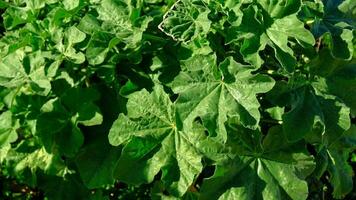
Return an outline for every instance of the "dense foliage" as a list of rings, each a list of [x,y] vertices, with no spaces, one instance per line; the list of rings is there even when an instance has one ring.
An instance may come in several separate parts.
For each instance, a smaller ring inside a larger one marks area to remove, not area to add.
[[[56,200],[149,199],[287,200],[356,198],[353,183],[354,172],[352,166],[356,160],[352,153],[356,148],[356,36],[356,0],[115,0],[1,0],[0,5],[1,19],[0,38],[0,199],[52,199]]]

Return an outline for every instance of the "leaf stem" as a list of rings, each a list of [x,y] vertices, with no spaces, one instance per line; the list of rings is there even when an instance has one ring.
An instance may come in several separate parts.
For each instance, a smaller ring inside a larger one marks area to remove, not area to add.
[[[284,123],[280,120],[266,119],[261,119],[261,122],[271,124],[281,124]]]

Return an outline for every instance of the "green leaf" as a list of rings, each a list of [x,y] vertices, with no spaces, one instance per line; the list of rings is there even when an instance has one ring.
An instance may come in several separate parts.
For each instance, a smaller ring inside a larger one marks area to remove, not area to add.
[[[114,171],[117,166],[117,161],[119,158],[121,149],[115,148],[110,145],[107,140],[107,137],[100,137],[93,140],[82,149],[76,158],[76,164],[78,168],[80,175],[85,185],[89,188],[97,188],[106,185],[113,184],[115,180]]]
[[[87,34],[91,35],[95,33],[96,32],[101,29],[99,21],[94,16],[90,14],[86,14],[80,21],[79,25],[77,27],[79,30]]]
[[[276,10],[276,16],[270,13],[261,12],[257,6],[251,5],[249,7],[243,10],[243,16],[241,24],[231,26],[228,30],[228,36],[227,34],[228,43],[236,43],[242,41],[240,51],[246,61],[254,65],[258,68],[262,65],[263,61],[258,53],[263,50],[268,43],[273,48],[274,48],[277,60],[279,61],[283,68],[289,72],[293,71],[296,64],[296,61],[293,50],[288,46],[290,38],[295,38],[298,42],[310,45],[314,45],[315,42],[312,34],[304,28],[304,24],[299,20],[295,14],[285,16],[282,14],[278,14],[278,8],[274,7],[277,5],[270,5],[269,9]],[[267,6],[266,2],[262,1],[263,5]],[[292,8],[290,12],[297,12]],[[271,18],[278,16],[281,18]],[[290,1],[295,2],[299,1]]]
[[[218,68],[215,63],[215,55],[197,55],[185,61],[183,70],[175,79],[172,84],[173,91],[179,95],[177,102],[178,113],[186,126],[191,127],[195,119],[200,117],[203,123],[208,129],[211,135],[216,136],[224,142],[226,139],[226,132],[224,123],[227,121],[228,117],[238,117],[244,126],[256,129],[260,119],[260,114],[258,110],[259,104],[256,94],[269,91],[274,85],[274,80],[266,75],[252,75],[253,68],[249,66],[245,66],[236,62],[231,57],[222,62]]]
[[[222,165],[218,165],[213,176],[205,181],[202,187],[201,199],[216,199],[220,196],[220,199],[227,199],[231,197],[238,199],[289,199],[298,200],[306,199],[308,195],[308,190],[307,183],[303,180],[314,170],[314,164],[312,159],[306,152],[305,147],[301,144],[290,144],[284,139],[281,127],[273,127],[262,143],[262,150],[253,150],[254,146],[250,146],[252,149],[245,151],[251,155],[244,156],[240,156]],[[240,144],[235,141],[246,141],[246,139],[237,135],[235,140],[230,142],[234,149]],[[240,134],[244,129],[238,128]],[[250,134],[246,137],[254,138]]]
[[[288,46],[288,42],[289,38],[293,38],[300,42],[311,45],[314,45],[315,41],[313,35],[309,31],[304,28],[304,24],[297,19],[296,15],[290,15],[280,19],[276,19],[272,25],[267,29],[267,34],[269,38],[273,43],[273,48],[275,48],[276,58],[286,70],[290,72],[293,71],[293,67],[296,63],[296,59],[293,56],[293,50]],[[282,60],[284,59],[289,59],[294,60],[293,62],[287,61]]]
[[[78,124],[82,124],[86,126],[92,126],[102,124],[103,119],[99,109],[93,102],[98,99],[98,93],[93,89],[87,89],[71,88],[63,94],[61,98],[52,99],[42,106],[41,111],[43,112],[38,116],[36,127],[37,130],[36,135],[38,135],[43,143],[47,151],[52,152],[56,152],[57,150],[66,155],[71,157],[75,155],[84,142],[84,138],[82,132],[77,126]]]
[[[99,15],[98,18],[101,22],[102,20],[101,28],[107,32],[112,34],[125,44],[125,49],[135,49],[139,46],[142,41],[142,35],[152,18],[146,16],[146,17],[139,18],[138,12],[139,13],[141,8],[140,3],[131,1],[126,1],[118,0],[120,1],[110,0],[102,0],[99,6],[95,7]]]
[[[0,85],[5,87],[12,88],[17,87],[23,84],[24,84],[26,78],[26,74],[22,66],[22,63],[20,59],[20,55],[19,53],[15,53],[7,56],[0,61],[0,69],[1,67],[0,76]]]
[[[353,178],[352,180],[353,173],[352,168],[348,163],[348,161],[349,153],[338,149],[334,149],[330,151],[329,152],[329,156],[330,160],[329,163],[328,170],[331,174],[330,181],[333,187],[333,196],[338,199],[344,198],[346,194],[348,194],[353,188]]]
[[[6,157],[5,162],[10,168],[13,174],[17,175],[19,177],[25,173],[28,169],[32,172],[31,176],[36,176],[35,172],[41,170],[45,173],[51,175],[59,176],[63,177],[68,173],[70,173],[70,171],[64,164],[63,160],[57,155],[46,152],[44,148],[39,148],[41,149],[37,149],[24,152],[18,149],[20,151],[16,151],[16,149],[12,149],[7,153]]]
[[[82,134],[78,129],[74,127],[70,120],[71,116],[59,102],[58,99],[56,99],[46,103],[42,108],[42,112],[39,116],[37,120],[36,127],[36,134],[42,142],[45,148],[49,152],[56,152],[58,151],[68,156],[73,156],[79,149],[83,142],[83,138]],[[50,109],[46,111],[46,107],[50,107]]]
[[[318,142],[327,143],[333,141],[341,136],[350,126],[350,117],[349,119],[350,109],[336,97],[327,92],[327,89],[321,78],[316,82],[312,83],[312,87],[308,86],[304,86],[292,91],[291,110],[283,115],[283,128],[289,141],[293,142],[301,139],[305,137],[309,138],[311,143]],[[313,137],[317,137],[316,141],[314,141]]]
[[[339,6],[338,4],[338,9],[347,16],[351,19],[355,19],[356,17],[356,13],[355,11],[356,5],[355,1],[350,0],[347,0],[343,1]],[[355,26],[356,24],[354,21],[353,25]]]
[[[79,29],[74,26],[70,27],[66,30],[66,35],[68,42],[69,46],[70,45],[82,42],[85,38],[86,37],[85,33],[81,32]]]
[[[78,112],[78,120],[77,118],[78,123],[82,124],[85,126],[93,126],[101,124],[103,121],[103,117],[100,112],[100,109],[95,105],[91,103],[87,103],[89,104],[82,104],[84,105],[80,106],[80,110]]]
[[[30,17],[29,14],[30,14],[26,8],[20,7],[10,7],[8,8],[7,8],[3,15],[3,23],[5,28],[9,30],[12,29],[16,28],[18,26],[26,23]]]
[[[24,55],[24,52],[18,51],[16,53],[10,54],[3,59],[0,63],[0,68],[2,69],[0,73],[0,85],[9,88],[18,88],[22,87],[27,88],[29,93],[36,93],[42,95],[47,95],[51,89],[50,80],[46,75],[45,66],[45,53],[39,52],[31,53],[33,54]]]
[[[72,111],[77,111],[81,109],[80,107],[83,105],[87,104],[85,103],[90,103],[99,99],[99,95],[98,91],[93,88],[69,88],[61,97],[61,102]]]
[[[298,12],[301,6],[301,0],[271,0],[273,1],[267,0],[262,0],[257,2],[268,12],[271,17],[276,18],[282,18],[287,16]]]
[[[232,26],[227,29],[227,34],[226,38],[228,43],[239,42],[243,40],[241,45],[240,52],[243,56],[246,61],[256,66],[256,68],[260,67],[263,63],[263,61],[259,55],[258,52],[264,49],[268,42],[268,38],[265,33],[265,28],[263,22],[259,21],[258,18],[263,18],[262,13],[258,13],[257,7],[251,5],[243,11],[243,17],[241,23],[236,26]]]
[[[174,39],[179,41],[188,42],[200,36],[205,36],[208,32],[210,30],[211,22],[208,18],[208,15],[211,11],[205,6],[203,1],[199,0],[188,1],[186,0],[181,0],[176,2],[164,16],[163,20],[159,26],[161,30]]]
[[[333,194],[334,198],[340,199],[345,197],[353,188],[353,178],[354,174],[352,168],[349,163],[348,158],[349,160],[349,154],[355,149],[356,143],[356,128],[353,124],[350,129],[340,138],[334,141],[327,149],[328,165],[327,169],[330,174],[330,182],[333,187]]]
[[[39,188],[44,191],[44,194],[51,199],[56,200],[69,199],[67,200],[85,199],[89,199],[90,195],[90,191],[83,185],[80,179],[77,175],[69,175],[65,177],[65,179],[53,176],[40,176],[39,179]]]
[[[103,33],[97,33],[93,35],[90,41],[86,50],[86,56],[90,65],[98,65],[102,64],[105,60],[110,50],[115,49],[115,46],[121,42],[121,39],[117,38],[118,37],[111,38],[111,36],[107,34]]]
[[[314,34],[316,38],[322,37],[326,40],[323,41],[329,46],[332,51],[332,55],[336,58],[347,60],[352,60],[354,50],[353,45],[353,31],[352,31],[355,27],[354,19],[347,16],[347,13],[342,13],[346,11],[345,6],[349,2],[345,1],[343,4],[342,1],[334,1],[326,0],[324,3],[324,15],[321,19],[317,18],[314,23],[311,30]]]
[[[13,114],[9,111],[5,111],[7,112],[3,112],[0,116],[0,148],[4,147],[9,144],[16,141],[18,137],[16,130],[18,127],[19,129],[19,122],[18,124],[17,120],[13,120],[12,115]]]
[[[280,121],[282,120],[282,116],[284,112],[284,108],[282,108],[277,106],[275,107],[274,107],[266,109],[266,113],[267,111],[273,120],[274,119]]]
[[[290,111],[285,113],[283,116],[283,129],[289,141],[293,142],[302,139],[306,135],[312,132],[313,128],[317,122],[322,123],[323,117],[322,111],[319,105],[317,98],[313,92],[313,91],[307,88],[301,88],[295,92],[295,95],[292,103],[292,107]]]
[[[330,92],[336,95],[342,99],[345,103],[348,107],[349,106],[353,115],[356,116],[356,96],[353,91],[355,91],[356,87],[356,66],[355,64],[351,64],[343,67],[332,75],[327,78],[326,82]]]
[[[124,145],[121,156],[118,162],[117,174],[119,179],[129,183],[136,184],[153,181],[154,176],[161,170],[163,175],[161,179],[171,195],[179,197],[185,193],[198,175],[202,169],[202,156],[199,152],[199,139],[204,133],[198,130],[190,129],[186,130],[181,128],[180,120],[176,114],[175,106],[160,86],[155,86],[153,92],[149,93],[144,90],[131,94],[128,103],[128,115],[121,114],[112,127],[109,134],[109,143],[115,146]]]
[[[80,0],[64,0],[63,3],[65,9],[68,10],[72,10],[78,7],[80,3]]]

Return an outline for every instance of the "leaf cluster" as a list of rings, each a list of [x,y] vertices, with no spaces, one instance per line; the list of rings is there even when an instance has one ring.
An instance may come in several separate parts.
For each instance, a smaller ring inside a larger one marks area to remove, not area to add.
[[[1,25],[0,32],[0,180],[6,177],[43,193],[47,199],[120,199],[124,198],[179,199],[230,199],[253,200],[257,199],[296,200],[352,197],[354,191],[351,153],[356,150],[356,30],[356,3],[351,0],[108,0],[0,0]],[[0,198],[13,198],[7,192],[2,193]]]

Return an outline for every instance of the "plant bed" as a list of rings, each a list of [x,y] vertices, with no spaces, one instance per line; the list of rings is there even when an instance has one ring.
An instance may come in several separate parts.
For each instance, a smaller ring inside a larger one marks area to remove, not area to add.
[[[0,173],[0,199],[98,200],[113,199],[200,199],[214,200],[247,199],[284,200],[355,199],[354,178],[356,158],[356,58],[355,54],[356,40],[356,5],[354,0],[247,0],[243,1],[199,0],[6,0],[0,2]]]

